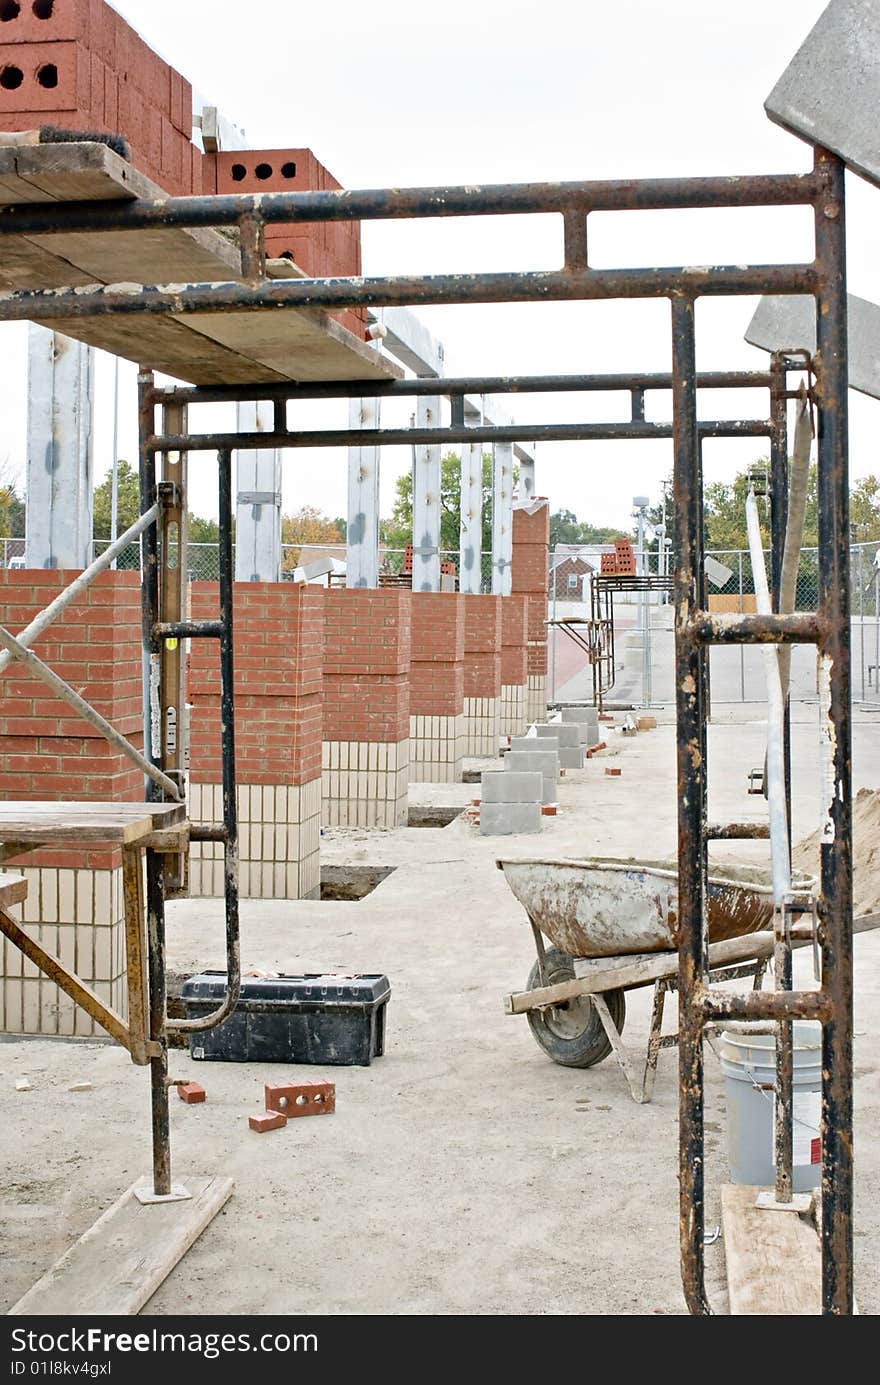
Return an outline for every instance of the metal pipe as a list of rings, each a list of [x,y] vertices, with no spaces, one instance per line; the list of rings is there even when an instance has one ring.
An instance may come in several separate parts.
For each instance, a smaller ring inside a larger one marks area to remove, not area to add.
[[[28,649],[67,606],[81,594],[101,572],[110,567],[120,553],[154,521],[158,513],[158,504],[144,514],[80,574],[16,636],[19,645]],[[5,651],[0,654],[0,675],[14,658],[11,652]]]
[[[829,1014],[822,1033],[822,1191],[823,1313],[838,1315],[853,1312],[853,1270],[852,1017],[853,995],[852,934],[852,819],[849,561],[848,388],[844,168],[836,155],[818,150],[815,164],[825,189],[815,211],[816,258],[821,272],[816,304],[818,421],[819,605],[826,627],[819,658],[822,685],[827,698],[820,732],[824,747],[823,810],[820,826],[822,953],[823,989],[829,1000]]]
[[[649,268],[580,271],[572,274],[561,271],[281,280],[252,285],[230,282],[132,286],[96,285],[72,289],[3,291],[0,295],[0,321],[60,322],[104,316],[185,315],[315,308],[331,310],[368,306],[496,303],[670,298],[679,296],[804,295],[815,293],[816,277],[812,264]]]
[[[180,801],[180,794],[173,780],[144,758],[138,750],[98,712],[31,651],[22,646],[4,627],[0,626],[0,641],[12,657],[24,663],[35,676],[52,688],[53,692],[64,701],[98,731],[112,745],[142,770],[142,772],[167,793],[175,801]]]
[[[212,195],[105,203],[73,203],[48,209],[37,206],[7,207],[0,210],[0,234],[29,235],[81,231],[146,229],[152,227],[210,227],[239,225],[243,217],[255,217],[265,223],[427,218],[604,211],[679,209],[698,207],[772,206],[813,203],[820,187],[814,172],[803,174],[581,181],[514,184],[474,185],[284,193]]]
[[[150,1058],[151,1082],[151,1116],[154,1193],[160,1197],[171,1194],[171,1169],[167,1046],[165,1029],[166,983],[164,897],[162,857],[149,849],[146,853],[146,885],[150,1036],[159,1051]]]
[[[326,429],[278,433],[228,433],[175,435],[155,435],[149,442],[154,450],[220,451],[224,448],[265,450],[285,448],[361,446],[365,447],[428,444],[528,441],[535,442],[551,441],[656,440],[672,438],[672,423],[568,423],[564,424],[502,425],[481,425],[426,429],[410,428],[388,429]],[[700,435],[716,437],[769,437],[772,426],[767,420],[709,420],[699,425]]]
[[[799,643],[818,644],[826,631],[822,613],[799,613],[782,616],[773,614],[740,615],[732,613],[711,614],[704,611],[697,611],[689,626],[689,635],[701,644],[762,643],[766,644]]]
[[[672,387],[672,373],[657,372],[646,374],[628,374],[618,373],[583,375],[564,374],[529,376],[430,377],[396,380],[321,381],[304,383],[158,387],[153,392],[154,402],[162,404],[194,404],[251,401],[273,401],[277,403],[306,399],[353,398],[380,396],[454,397],[485,394],[635,391],[639,393],[650,390],[669,391]],[[698,388],[715,389],[740,388],[769,388],[773,379],[768,371],[699,372],[696,381]],[[644,412],[634,415],[633,421],[644,421]],[[275,433],[286,432],[276,421]]]
[[[673,496],[675,547],[675,653],[677,726],[679,1026],[679,1186],[682,1283],[689,1310],[695,1314],[710,1314],[704,1279],[704,1091],[702,1019],[698,998],[708,971],[708,942],[706,918],[706,857],[702,833],[706,787],[706,768],[702,748],[703,695],[700,651],[690,632],[698,602],[697,578],[702,564],[703,540],[698,521],[700,480],[695,378],[695,316],[693,299],[678,297],[672,300],[673,405],[675,434]]]
[[[777,651],[773,645],[764,643],[764,653],[768,711],[767,765],[767,793],[770,825],[771,865],[775,909],[780,910],[791,885],[788,827],[785,791],[783,740],[784,704]],[[753,489],[749,489],[746,499],[746,521],[758,615],[770,615],[771,600],[764,561],[762,539],[756,499]]]
[[[221,740],[223,799],[223,835],[209,838],[223,841],[227,982],[226,994],[221,1004],[207,1015],[197,1019],[166,1019],[167,1031],[191,1033],[206,1031],[219,1025],[235,1008],[240,995],[241,981],[238,878],[239,858],[235,770],[234,670],[233,651],[233,606],[234,588],[232,452],[225,448],[219,456],[219,599],[223,631],[220,638],[221,690]],[[199,840],[209,839],[197,828]]]

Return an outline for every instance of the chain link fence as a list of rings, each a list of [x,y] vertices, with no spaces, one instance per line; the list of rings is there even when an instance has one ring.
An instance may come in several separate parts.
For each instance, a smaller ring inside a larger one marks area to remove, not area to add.
[[[298,545],[282,545],[282,578],[290,578],[295,568],[319,557],[335,557],[344,562],[346,546],[334,544],[302,544]],[[219,580],[219,554],[217,545],[210,543],[188,543],[187,552],[190,581]],[[404,572],[405,550],[382,547],[380,551],[380,576],[397,577]],[[140,567],[140,544],[134,541],[117,559],[117,568],[136,570]],[[485,551],[481,555],[481,590],[488,593],[492,586],[492,553]],[[440,551],[440,561],[454,563],[457,573],[459,566],[459,551]],[[93,550],[96,557],[109,546],[110,540],[95,540]],[[8,545],[20,544],[22,556],[24,552],[24,540],[3,540]],[[3,554],[3,566],[9,565]]]
[[[672,606],[657,592],[649,606],[615,597],[615,682],[608,701],[637,705],[672,705],[675,695]],[[851,545],[850,574],[852,691],[854,701],[869,709],[880,709],[880,541]],[[766,701],[766,689],[762,650],[756,646],[715,646],[709,655],[712,705]],[[751,559],[748,550],[716,550],[706,554],[730,573],[726,580],[707,583],[710,609],[720,612],[751,613],[756,607]],[[558,700],[592,698],[592,678],[582,653],[578,654],[564,634],[554,631],[550,643],[551,690]],[[792,648],[791,695],[793,702],[815,702],[817,698],[815,649],[797,644]],[[809,611],[817,609],[819,590],[818,549],[805,547],[801,555],[796,588],[796,610]],[[558,602],[557,615],[589,615],[583,602]],[[645,554],[647,571],[656,572],[657,554]],[[769,552],[764,555],[769,571]]]

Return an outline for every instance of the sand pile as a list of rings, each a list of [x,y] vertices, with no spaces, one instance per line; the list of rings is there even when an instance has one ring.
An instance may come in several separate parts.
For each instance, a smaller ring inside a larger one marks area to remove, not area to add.
[[[854,916],[860,916],[880,912],[880,791],[863,788],[858,793],[853,804]],[[792,863],[795,868],[819,876],[819,834],[818,830],[797,844],[792,853]]]

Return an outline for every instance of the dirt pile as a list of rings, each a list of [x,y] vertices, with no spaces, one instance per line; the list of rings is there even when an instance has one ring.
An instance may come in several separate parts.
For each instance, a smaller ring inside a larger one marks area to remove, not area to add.
[[[880,912],[880,791],[863,788],[858,793],[853,804],[854,916],[860,916]],[[793,852],[792,863],[795,868],[818,876],[819,868],[819,830],[798,843]]]

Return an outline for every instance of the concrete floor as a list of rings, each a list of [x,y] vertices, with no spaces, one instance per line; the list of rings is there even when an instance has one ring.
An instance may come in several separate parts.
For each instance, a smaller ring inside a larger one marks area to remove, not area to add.
[[[525,983],[533,947],[526,919],[493,863],[499,854],[656,856],[673,850],[675,836],[674,727],[665,725],[611,747],[620,778],[605,777],[606,758],[568,776],[559,791],[560,817],[547,820],[541,838],[481,838],[462,820],[444,829],[328,832],[323,839],[324,861],[398,867],[362,902],[244,903],[242,911],[245,966],[288,971],[334,969],[386,972],[392,981],[386,1056],[367,1068],[297,1069],[305,1077],[329,1076],[337,1082],[337,1114],[260,1137],[247,1130],[247,1115],[260,1109],[262,1084],[292,1070],[265,1065],[206,1064],[174,1052],[171,1076],[198,1079],[209,1089],[205,1106],[171,1102],[175,1176],[202,1171],[233,1175],[236,1195],[151,1300],[148,1313],[501,1314],[683,1313],[678,1264],[676,1062],[663,1052],[653,1104],[635,1107],[613,1059],[584,1072],[555,1067],[534,1043],[525,1019],[504,1016],[501,996]],[[0,1216],[5,1261],[0,1306],[7,1309],[149,1164],[147,1077],[112,1044],[12,1039],[0,1044]],[[880,1312],[880,1086],[876,1058],[880,1032],[880,936],[856,940],[857,1286],[862,1313]],[[746,795],[746,771],[763,759],[762,724],[741,719],[715,724],[710,732],[711,817],[757,815],[763,803]],[[222,965],[221,908],[214,901],[187,901],[169,909],[169,961],[176,971]],[[815,827],[819,783],[814,711],[796,717],[794,740],[796,836]],[[715,1059],[709,1056],[707,1126],[709,1225],[718,1221],[718,1188],[726,1175],[723,1088]],[[855,785],[880,786],[880,735],[868,714],[856,718]],[[631,994],[626,1037],[635,1050],[645,1045],[651,993]],[[715,1304],[724,1310],[724,1250],[720,1241],[707,1250],[708,1281]],[[475,787],[417,786],[418,801],[469,802]],[[71,1094],[68,1084],[84,1079],[94,1090]],[[15,1078],[28,1075],[32,1091],[15,1092]],[[737,855],[761,853],[762,844],[746,844]]]

